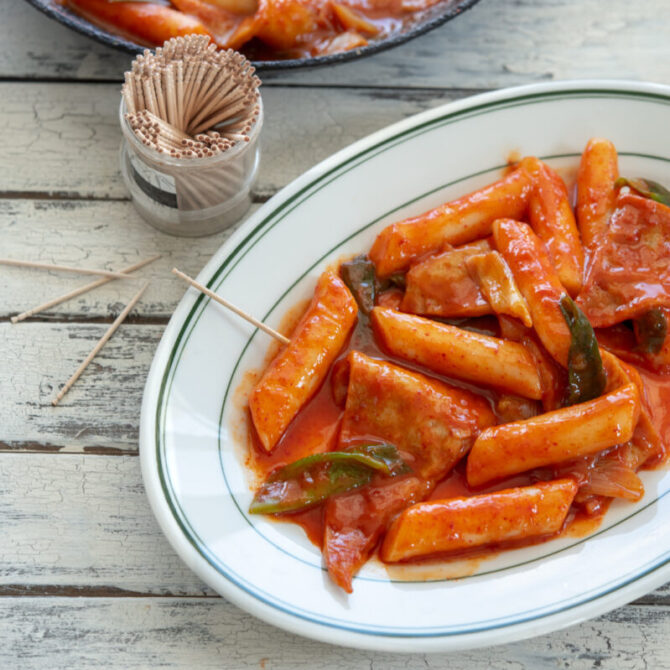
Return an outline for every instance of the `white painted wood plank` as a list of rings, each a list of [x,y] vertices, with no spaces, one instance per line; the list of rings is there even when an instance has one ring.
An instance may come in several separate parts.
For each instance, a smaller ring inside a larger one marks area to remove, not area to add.
[[[0,83],[0,140],[4,149],[0,160],[5,169],[0,187],[3,191],[35,192],[96,197],[126,197],[119,169],[118,153],[121,137],[118,118],[120,87],[114,84],[86,84],[82,86],[70,84]]]
[[[107,456],[87,454],[54,454],[0,453],[0,532],[4,540],[0,545],[0,594],[4,597],[20,592],[24,594],[113,594],[121,597],[153,594],[179,596],[214,596],[214,592],[200,581],[178,558],[162,534],[151,512],[141,479],[139,459],[133,456]],[[668,603],[667,586],[650,597],[656,608]]]
[[[180,238],[163,234],[143,222],[129,201],[0,200],[0,246],[3,256],[88,267],[122,268],[159,253],[162,258],[136,272],[138,277],[152,281],[133,313],[166,320],[171,314],[186,290],[185,284],[169,272],[175,265],[190,275],[196,275],[229,235],[232,229],[210,237],[200,238]],[[0,318],[21,312],[90,282],[90,278],[23,268],[0,266]],[[118,313],[136,290],[137,281],[116,280],[43,313],[40,318],[81,318],[110,317]],[[22,339],[27,324],[19,323],[13,326],[2,324],[8,337]]]
[[[51,406],[51,400],[106,330],[107,325],[25,323],[14,325],[0,322],[0,385],[2,401],[0,405],[0,448],[5,450],[17,447],[35,449],[52,448],[80,452],[91,448],[136,451],[142,392],[154,351],[163,330],[162,326],[140,325],[122,325],[57,407]]]
[[[3,170],[0,190],[6,192],[57,194],[61,197],[127,198],[127,193],[120,174],[118,154],[121,138],[118,119],[119,85],[113,84],[0,83],[0,143],[3,148],[0,163],[10,169]],[[417,92],[343,90],[266,87],[262,91],[265,108],[261,164],[256,193],[264,195],[273,193],[313,165],[356,140],[403,118],[454,99],[459,93],[441,91]]]
[[[35,591],[51,586],[66,592],[84,588],[90,590],[163,594],[214,595],[176,556],[160,531],[150,509],[141,480],[139,459],[134,456],[27,454],[6,454],[0,454],[0,530],[3,540],[0,544],[0,592],[11,593],[11,584]]]
[[[3,666],[25,670],[73,668],[121,668],[128,670],[147,668],[290,670],[358,670],[363,667],[372,670],[482,670],[553,670],[560,667],[575,670],[643,670],[670,668],[670,652],[666,641],[670,632],[670,612],[668,608],[628,607],[594,621],[534,639],[491,648],[447,654],[395,654],[362,651],[324,644],[300,638],[260,622],[220,599],[121,598],[107,599],[3,598],[0,602],[0,618],[7,642],[0,647],[0,662]]]
[[[379,86],[432,86],[459,88],[494,88],[543,80],[592,77],[645,79],[670,83],[670,72],[666,66],[670,53],[670,22],[666,21],[667,3],[663,0],[646,0],[644,7],[632,5],[626,0],[564,0],[557,2],[542,0],[482,0],[479,4],[455,20],[400,47],[355,62],[304,71],[288,71],[265,75],[267,81],[309,84],[339,84]],[[25,3],[14,1],[5,4],[0,29],[0,76],[120,79],[130,57],[114,51],[52,22]]]

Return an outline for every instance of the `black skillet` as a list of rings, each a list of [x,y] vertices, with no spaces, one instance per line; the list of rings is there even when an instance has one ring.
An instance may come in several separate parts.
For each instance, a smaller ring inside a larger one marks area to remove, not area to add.
[[[367,46],[336,54],[308,58],[284,60],[254,60],[255,67],[259,70],[271,70],[332,64],[336,64],[376,53],[408,41],[456,17],[474,5],[479,0],[444,0],[422,12],[417,12],[401,31],[383,39],[371,41]],[[134,54],[142,52],[146,48],[116,35],[96,26],[52,0],[26,0],[32,5],[53,19],[72,29],[111,47]]]

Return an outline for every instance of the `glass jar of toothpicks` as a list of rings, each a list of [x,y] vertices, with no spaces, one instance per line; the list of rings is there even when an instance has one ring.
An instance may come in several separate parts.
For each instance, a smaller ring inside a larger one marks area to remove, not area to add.
[[[257,176],[260,152],[259,139],[263,118],[263,110],[259,89],[260,82],[247,58],[236,52],[217,50],[206,35],[173,38],[153,53],[148,50],[134,60],[130,71],[125,74],[120,111],[120,121],[124,137],[121,149],[121,171],[135,206],[145,220],[164,232],[186,236],[198,236],[218,232],[238,220],[251,205],[251,190]]]

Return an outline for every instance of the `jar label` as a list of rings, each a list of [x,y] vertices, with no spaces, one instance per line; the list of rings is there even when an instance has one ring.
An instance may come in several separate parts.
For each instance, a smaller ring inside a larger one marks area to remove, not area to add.
[[[175,179],[170,175],[159,171],[147,165],[134,155],[130,153],[129,158],[134,180],[138,187],[148,196],[157,203],[173,208],[178,208]]]

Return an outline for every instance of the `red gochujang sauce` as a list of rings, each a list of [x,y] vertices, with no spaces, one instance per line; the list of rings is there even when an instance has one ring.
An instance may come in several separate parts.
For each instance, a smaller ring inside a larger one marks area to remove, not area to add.
[[[651,469],[665,463],[668,457],[667,449],[670,442],[670,375],[662,375],[650,372],[636,366],[643,380],[649,407],[652,415],[652,421],[660,436],[666,452],[654,461],[645,463],[644,469]]]
[[[336,449],[343,410],[334,400],[331,386],[333,373],[338,361],[344,359],[352,349],[409,368],[457,387],[468,389],[486,398],[495,411],[496,392],[439,375],[429,370],[386,354],[375,342],[367,317],[359,315],[359,320],[349,340],[319,390],[295,418],[274,450],[269,454],[263,449],[250,422],[250,448],[247,464],[261,481],[272,471],[307,455]],[[436,485],[428,500],[464,497],[532,484],[541,479],[552,478],[546,472],[533,471],[503,480],[483,489],[474,490],[466,483],[464,458],[447,477]],[[670,439],[670,377],[651,373],[640,369],[646,388],[654,422],[666,446]],[[563,528],[557,535],[567,534],[580,537],[590,534],[598,527],[609,505],[609,500],[605,500],[601,505],[587,513],[584,508],[573,505]],[[322,548],[323,530],[323,505],[301,512],[274,516],[279,521],[295,523],[301,526],[313,544]],[[439,561],[467,558],[479,559],[495,556],[503,549],[542,543],[556,536],[555,535],[465,551],[447,555],[434,556],[410,562],[419,565]],[[499,332],[496,319],[490,316],[470,319],[449,320],[455,325],[496,336]],[[291,310],[291,322],[296,322],[296,310]],[[657,463],[645,465],[652,467],[665,459],[659,458]],[[382,294],[380,302],[386,297]]]

